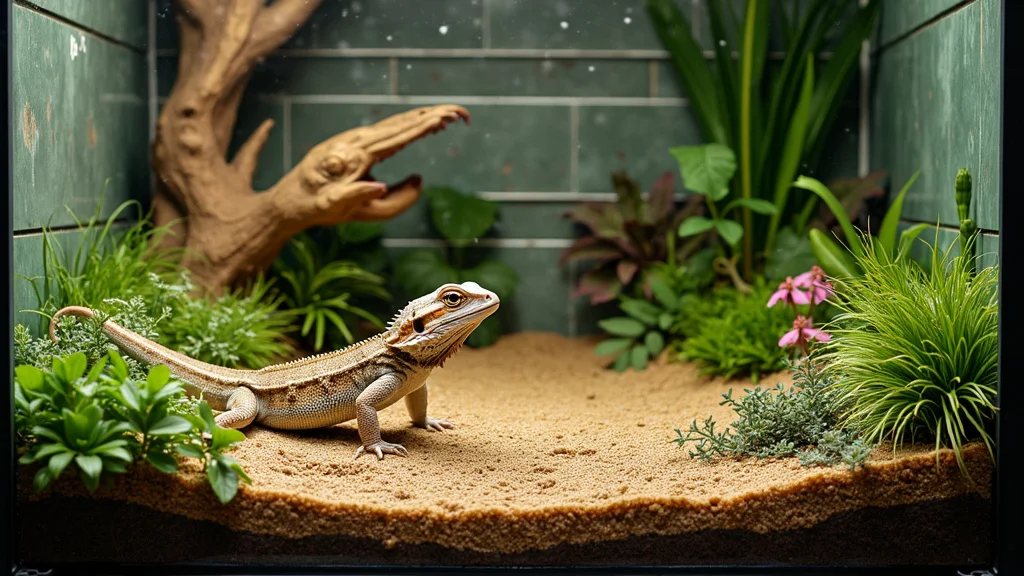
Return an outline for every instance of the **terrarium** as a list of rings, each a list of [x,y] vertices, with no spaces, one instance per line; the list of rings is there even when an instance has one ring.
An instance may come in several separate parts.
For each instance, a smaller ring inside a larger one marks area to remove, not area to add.
[[[1003,70],[1011,43],[1002,35],[1012,9],[998,0],[740,0],[13,0],[8,12],[12,259],[11,350],[12,562],[15,569],[56,573],[458,567],[721,567],[770,569],[864,567],[1007,572],[1003,531],[1013,517],[1005,485],[1009,435],[999,424],[1009,409],[1000,358],[1008,332],[1000,293],[1005,231]]]

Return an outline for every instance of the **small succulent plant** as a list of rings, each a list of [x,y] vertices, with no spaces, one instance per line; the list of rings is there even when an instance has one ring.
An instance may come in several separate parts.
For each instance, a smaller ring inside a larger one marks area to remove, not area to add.
[[[593,261],[597,263],[579,278],[576,295],[589,296],[591,303],[596,305],[614,300],[622,293],[639,295],[635,287],[640,286],[644,297],[648,299],[652,297],[648,267],[657,263],[682,261],[697,245],[692,242],[677,252],[675,248],[675,232],[682,220],[701,209],[702,202],[697,196],[677,211],[674,200],[674,180],[671,172],[666,172],[654,184],[648,199],[644,199],[637,183],[624,171],[617,171],[612,176],[617,199],[614,203],[585,203],[568,212],[564,216],[588,227],[589,234],[579,239],[561,255],[560,265],[572,261]]]
[[[970,207],[972,192],[972,180],[968,169],[960,169],[957,174],[955,182],[955,196],[960,224],[960,231],[961,253],[967,257],[972,274],[976,264],[974,259],[976,246],[974,241],[978,232],[978,226],[970,217]]]

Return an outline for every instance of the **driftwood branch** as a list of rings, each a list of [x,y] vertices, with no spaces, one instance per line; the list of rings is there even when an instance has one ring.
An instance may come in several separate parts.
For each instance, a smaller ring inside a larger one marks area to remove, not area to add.
[[[410,110],[374,124],[342,132],[316,146],[271,188],[259,194],[251,188],[260,153],[274,126],[271,120],[264,121],[238,150],[230,163],[225,159],[239,106],[253,66],[291,37],[320,4],[319,0],[278,0],[266,6],[264,0],[177,0],[181,45],[177,81],[160,114],[152,150],[154,168],[159,178],[154,200],[155,222],[160,225],[178,221],[173,237],[187,248],[184,262],[199,286],[216,294],[255,272],[267,269],[289,238],[307,228],[355,220],[385,220],[403,212],[418,199],[423,182],[416,174],[392,186],[372,180],[370,167],[416,140],[444,128],[450,122],[470,118],[463,108],[449,104]]]

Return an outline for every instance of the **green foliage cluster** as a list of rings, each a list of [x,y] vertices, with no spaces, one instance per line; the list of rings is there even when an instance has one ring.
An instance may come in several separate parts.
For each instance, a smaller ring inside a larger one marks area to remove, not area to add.
[[[809,238],[812,251],[821,268],[831,277],[842,278],[863,274],[864,270],[857,264],[856,257],[864,253],[868,245],[850,222],[840,201],[829,189],[820,182],[810,177],[800,176],[793,186],[811,191],[823,200],[832,211],[844,234],[847,244],[844,248],[819,229],[810,229]],[[887,212],[878,231],[877,241],[872,244],[873,249],[881,250],[900,259],[906,260],[911,258],[911,250],[914,240],[930,225],[921,223],[907,229],[897,237],[898,227],[901,218],[903,202],[908,191],[920,173],[916,171],[899,192]]]
[[[677,428],[674,441],[680,448],[691,444],[690,457],[709,460],[716,456],[749,456],[764,458],[798,456],[802,465],[832,465],[841,462],[853,469],[865,462],[872,449],[870,445],[853,433],[838,428],[843,407],[842,395],[833,387],[834,381],[809,358],[794,369],[794,385],[787,389],[781,383],[770,389],[756,387],[738,400],[732,397],[732,388],[723,397],[722,405],[730,405],[737,419],[722,431],[716,431],[716,423],[711,415],[701,423],[694,419],[685,433]]]
[[[785,10],[771,11],[769,0],[746,0],[745,15],[738,19],[731,2],[707,3],[714,63],[708,61],[690,23],[674,0],[647,0],[647,9],[659,38],[670,53],[671,61],[687,91],[706,140],[712,144],[708,147],[674,149],[674,153],[683,166],[686,187],[707,197],[720,213],[727,204],[740,210],[738,222],[721,216],[689,225],[706,226],[731,245],[741,242],[743,280],[749,283],[767,259],[779,258],[774,249],[786,229],[793,239],[801,239],[817,198],[809,194],[789,194],[798,169],[814,172],[818,163],[831,125],[853,79],[862,44],[873,28],[882,3],[872,0],[861,8],[849,3],[815,0],[795,6],[792,15]],[[777,12],[785,57],[778,66],[768,58],[772,18]],[[832,55],[819,72],[816,57],[830,41]],[[724,173],[736,170],[739,177],[730,183]]]
[[[757,277],[750,294],[745,294],[733,287],[718,288],[687,307],[686,315],[679,317],[679,332],[687,332],[685,339],[674,340],[671,347],[677,359],[697,362],[701,367],[701,373],[729,378],[748,373],[755,382],[762,374],[780,371],[786,367],[788,351],[778,345],[779,335],[792,328],[792,313],[781,307],[769,308],[765,306],[775,288]]]
[[[64,358],[54,358],[49,371],[25,364],[17,366],[14,391],[16,432],[23,453],[18,462],[39,465],[32,484],[41,492],[73,464],[86,488],[94,492],[102,481],[112,482],[114,475],[125,473],[131,464],[142,461],[164,473],[175,473],[178,469],[177,455],[200,459],[213,492],[223,504],[231,501],[237,492],[239,481],[250,482],[238,462],[225,453],[244,439],[242,432],[217,427],[208,404],[202,401],[192,405],[181,401],[185,394],[182,383],[171,378],[169,369],[162,365],[153,367],[143,381],[131,377],[128,366],[117,352],[111,352],[88,368],[86,353],[77,352]]]
[[[326,243],[308,233],[301,233],[290,240],[283,254],[274,263],[273,272],[280,281],[283,302],[287,317],[300,326],[300,332],[310,350],[318,353],[327,345],[334,349],[353,343],[366,331],[356,329],[355,322],[360,319],[368,323],[371,330],[379,331],[385,328],[379,316],[364,307],[366,302],[372,299],[390,303],[391,295],[385,287],[385,277],[367,270],[354,261],[341,258],[342,232],[354,243],[369,241],[381,233],[380,226],[344,230],[336,228],[329,231]]]
[[[504,302],[508,303],[514,295],[519,275],[508,265],[495,259],[483,258],[470,251],[471,247],[493,227],[498,215],[498,204],[446,187],[436,187],[423,191],[429,201],[433,226],[448,243],[444,249],[412,249],[400,257],[395,266],[398,284],[408,298],[416,298],[434,291],[440,286],[447,283],[475,282],[492,291]],[[501,332],[501,319],[499,315],[492,315],[484,320],[468,338],[466,344],[473,347],[489,346],[497,340]]]
[[[294,353],[293,349],[283,335],[289,328],[267,282],[259,279],[245,289],[232,292],[219,298],[192,298],[188,295],[194,288],[186,271],[179,266],[182,249],[161,247],[159,241],[170,229],[151,226],[150,217],[139,212],[137,220],[123,231],[115,229],[115,220],[137,202],[123,203],[103,224],[99,224],[99,211],[86,223],[76,220],[82,229],[81,242],[73,253],[67,255],[50,230],[45,230],[43,236],[44,276],[29,279],[37,297],[38,308],[35,312],[43,317],[39,332],[45,333],[49,316],[66,305],[86,306],[117,319],[124,326],[173,349],[179,349],[200,360],[224,366],[257,368]],[[40,347],[40,354],[63,355],[75,351],[75,346],[97,347],[89,355],[94,358],[98,349],[112,346],[94,337],[99,329],[71,319],[62,319],[61,329],[69,331],[64,343],[56,347],[40,343],[28,345]]]
[[[963,256],[951,257],[956,242],[939,255],[938,232],[931,248],[931,274],[911,261],[893,256],[889,251],[877,248],[871,236],[864,236],[865,249],[856,257],[856,265],[864,274],[839,280],[835,286],[839,311],[830,330],[834,337],[824,348],[822,357],[838,373],[836,387],[850,407],[843,424],[871,441],[892,440],[895,448],[905,441],[929,439],[938,447],[951,446],[962,469],[962,445],[973,439],[980,439],[992,453],[994,442],[990,428],[997,410],[998,354],[998,267],[987,268],[974,275],[973,238]]]
[[[700,199],[693,199],[680,209],[676,209],[674,180],[671,172],[667,172],[655,182],[648,199],[643,198],[638,184],[624,170],[611,174],[616,196],[616,203],[584,203],[566,213],[565,217],[585,226],[588,232],[563,252],[560,258],[560,265],[575,261],[597,262],[579,278],[576,294],[589,296],[591,304],[610,302],[621,295],[636,296],[642,291],[648,301],[653,297],[649,272],[660,263],[678,264],[683,262],[699,247],[700,241],[688,243],[677,250],[675,244],[676,229],[685,218],[700,211]]]

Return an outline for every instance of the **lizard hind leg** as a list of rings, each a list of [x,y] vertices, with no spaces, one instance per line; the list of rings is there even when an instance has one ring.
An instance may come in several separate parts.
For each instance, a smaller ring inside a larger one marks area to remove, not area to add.
[[[258,411],[258,402],[254,393],[249,388],[241,387],[232,393],[226,404],[227,410],[215,417],[215,423],[222,428],[240,429],[250,425],[256,418]]]

